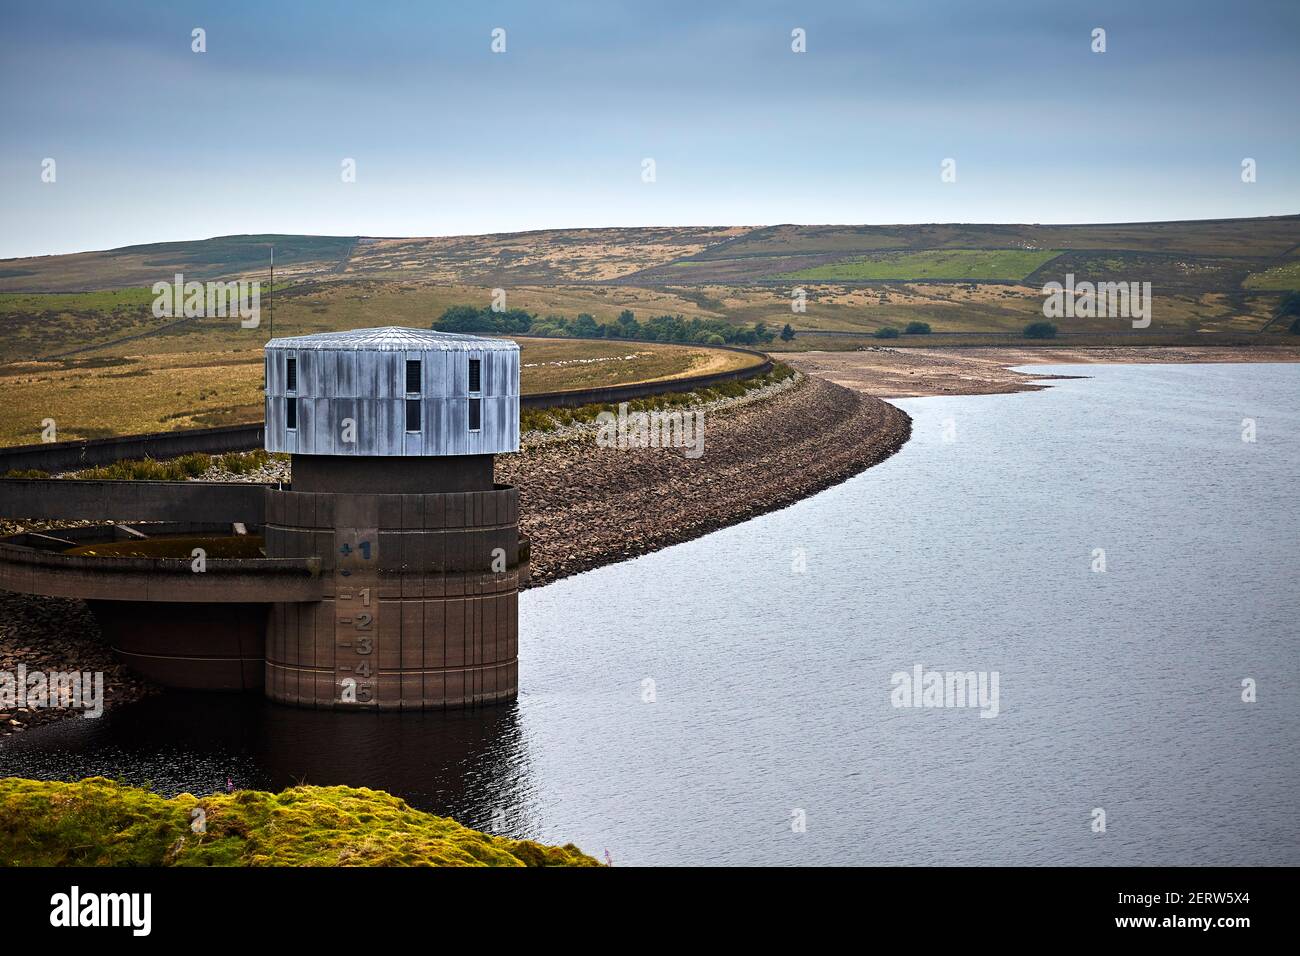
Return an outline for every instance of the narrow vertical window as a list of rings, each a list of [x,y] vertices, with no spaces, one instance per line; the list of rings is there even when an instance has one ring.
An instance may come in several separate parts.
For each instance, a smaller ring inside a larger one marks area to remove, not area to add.
[[[469,359],[469,380],[468,391],[471,393],[476,393],[481,391],[481,359]]]
[[[470,431],[479,431],[481,428],[481,399],[472,397],[469,401],[468,416],[469,421],[468,426]]]
[[[285,417],[286,423],[287,430],[296,430],[297,426],[297,398],[290,397],[286,399],[286,413]]]
[[[286,391],[293,392],[297,390],[297,369],[295,356],[286,358]]]
[[[408,397],[405,403],[405,431],[410,432],[419,432],[421,428],[421,399],[409,397],[421,394],[422,360],[405,360],[405,389]]]

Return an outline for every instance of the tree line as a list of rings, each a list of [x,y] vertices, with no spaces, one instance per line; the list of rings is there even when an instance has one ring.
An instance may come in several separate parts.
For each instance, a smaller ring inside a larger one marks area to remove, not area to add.
[[[601,322],[589,313],[582,313],[573,318],[556,315],[540,316],[521,309],[495,311],[489,307],[480,308],[470,305],[456,305],[448,308],[432,325],[435,330],[467,334],[529,334],[547,337],[603,338],[704,345],[756,345],[772,342],[778,334],[761,321],[751,327],[739,326],[715,319],[686,318],[679,314],[662,314],[639,321],[632,310],[624,309],[614,321]],[[793,332],[788,325],[781,331],[782,339],[793,338]]]

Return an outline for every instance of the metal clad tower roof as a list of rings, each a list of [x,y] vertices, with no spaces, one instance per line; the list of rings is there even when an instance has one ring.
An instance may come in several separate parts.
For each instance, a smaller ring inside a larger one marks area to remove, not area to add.
[[[386,327],[273,339],[265,347],[266,378],[265,449],[302,455],[368,456],[433,456],[494,454],[519,450],[520,353],[518,344],[511,340],[401,327]]]
[[[319,350],[410,351],[518,351],[518,344],[511,340],[412,328],[390,327],[352,330],[273,339],[266,344],[267,349]]]

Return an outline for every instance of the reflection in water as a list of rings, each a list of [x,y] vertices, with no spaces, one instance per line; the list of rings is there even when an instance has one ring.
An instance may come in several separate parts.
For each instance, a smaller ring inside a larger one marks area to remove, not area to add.
[[[370,787],[396,793],[417,808],[453,817],[471,827],[521,837],[539,827],[526,813],[532,804],[517,704],[438,714],[337,713],[280,707],[252,695],[169,692],[94,720],[77,718],[14,737],[0,751],[0,774],[67,780],[96,774],[150,788],[169,797],[181,792],[203,794],[226,789],[228,778],[236,788],[277,790],[300,783]],[[505,814],[505,828],[493,825],[496,812]]]
[[[471,713],[371,715],[300,711],[246,699],[171,694],[101,719],[38,728],[0,745],[0,773],[64,779],[99,773],[174,791],[213,792],[226,784],[274,789],[300,781],[376,787],[489,831],[496,809],[507,814],[505,832],[612,854],[615,863],[1151,864],[1300,864],[1295,794],[1300,786],[1300,591],[1296,579],[1300,508],[1292,491],[1300,465],[1300,376],[1295,365],[1061,367],[1089,375],[1036,394],[906,400],[914,436],[898,455],[839,486],[785,509],[676,547],[525,592],[520,599],[520,697],[517,705]],[[1000,714],[992,720],[968,710],[894,709],[890,676],[919,664],[928,669],[1000,672]],[[1240,701],[1244,677],[1258,681],[1258,702]],[[1107,811],[1106,834],[1090,831],[1094,807]],[[1257,422],[1257,441],[1241,441],[1244,418]],[[1092,571],[1096,548],[1106,550],[1107,572]],[[794,812],[806,816],[806,833],[791,830]]]

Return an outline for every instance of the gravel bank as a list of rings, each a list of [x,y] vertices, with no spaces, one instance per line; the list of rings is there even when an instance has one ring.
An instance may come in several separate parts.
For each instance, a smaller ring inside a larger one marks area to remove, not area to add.
[[[102,672],[105,709],[135,701],[157,691],[156,686],[134,675],[116,662],[87,607],[83,601],[0,592],[0,672],[17,673],[19,664],[24,664],[29,675],[35,672]],[[6,707],[0,704],[0,738],[23,732],[33,727],[67,718],[84,719],[77,710]]]
[[[910,435],[910,418],[895,407],[819,379],[810,378],[764,399],[706,413],[704,452],[696,459],[687,458],[681,449],[623,449],[598,447],[594,425],[564,438],[527,447],[520,455],[498,457],[497,480],[520,486],[521,532],[532,539],[532,586],[664,548],[793,503],[855,475],[899,450]]]

